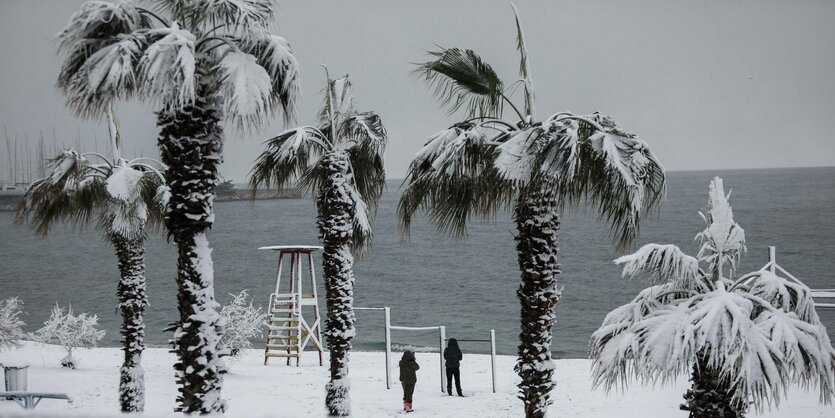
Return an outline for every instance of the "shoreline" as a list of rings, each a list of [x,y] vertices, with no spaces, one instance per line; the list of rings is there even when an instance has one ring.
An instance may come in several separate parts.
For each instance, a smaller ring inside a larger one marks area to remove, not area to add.
[[[329,378],[327,352],[324,365],[320,367],[314,351],[302,357],[300,367],[287,366],[277,360],[263,366],[263,350],[250,348],[239,358],[226,360],[229,371],[224,379],[222,397],[229,402],[225,417],[274,417],[327,416],[324,407],[324,387]],[[118,396],[119,366],[122,360],[121,348],[116,347],[80,349],[74,354],[79,360],[78,370],[60,368],[59,360],[65,353],[59,346],[24,342],[22,348],[0,351],[0,362],[29,362],[27,390],[66,393],[73,399],[73,403],[51,400],[43,401],[35,411],[38,415],[119,417]],[[516,398],[518,377],[514,371],[515,356],[496,355],[497,392],[493,394],[489,355],[465,354],[461,371],[465,398],[440,393],[440,366],[437,353],[419,353],[415,354],[420,365],[413,418],[428,416],[469,418],[522,416],[522,403]],[[592,390],[589,359],[561,359],[555,361],[555,388],[551,395],[555,402],[549,409],[550,415],[562,417],[605,418],[685,418],[687,413],[678,409],[683,394],[689,385],[685,376],[666,386],[643,386],[634,383],[625,391]],[[393,356],[391,389],[386,390],[383,354],[375,352],[350,352],[352,416],[377,418],[402,416],[402,396],[396,363],[400,353]],[[143,355],[146,385],[145,417],[184,416],[173,412],[177,390],[172,367],[175,357],[166,348],[147,348]],[[765,411],[762,415],[751,410],[750,417],[787,418],[800,416],[812,418],[835,416],[835,406],[819,406],[817,390],[808,392],[792,386],[777,410]],[[14,402],[0,402],[0,416],[29,416]]]

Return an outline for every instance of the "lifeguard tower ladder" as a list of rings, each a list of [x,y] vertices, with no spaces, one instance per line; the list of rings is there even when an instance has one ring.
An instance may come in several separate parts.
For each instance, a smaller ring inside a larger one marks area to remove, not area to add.
[[[264,365],[271,357],[286,358],[289,366],[291,358],[296,358],[296,366],[299,366],[300,358],[308,343],[312,343],[318,351],[320,367],[323,363],[322,328],[318,302],[315,275],[312,253],[324,247],[297,245],[293,246],[271,246],[258,248],[278,252],[278,263],[275,288],[274,292],[270,295],[267,339],[266,340]],[[289,293],[281,293],[280,286],[285,255],[289,256],[290,266],[289,276],[290,288]],[[302,284],[302,258],[306,258],[309,269],[310,293],[304,294]],[[306,305],[313,308],[313,319],[310,323],[303,317],[303,309]]]

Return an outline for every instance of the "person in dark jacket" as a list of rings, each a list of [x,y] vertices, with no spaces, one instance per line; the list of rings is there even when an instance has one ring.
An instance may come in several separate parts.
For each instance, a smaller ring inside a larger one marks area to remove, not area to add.
[[[453,377],[455,380],[455,385],[458,396],[464,396],[460,384],[460,362],[462,359],[462,353],[455,338],[449,338],[448,345],[443,354],[444,356],[446,369],[448,394],[452,397],[452,385]]]
[[[420,367],[416,361],[414,352],[406,349],[399,363],[400,373],[400,379],[403,389],[404,395],[403,399],[404,405],[404,411],[408,412],[412,412],[413,395],[417,379],[416,376],[416,372]]]

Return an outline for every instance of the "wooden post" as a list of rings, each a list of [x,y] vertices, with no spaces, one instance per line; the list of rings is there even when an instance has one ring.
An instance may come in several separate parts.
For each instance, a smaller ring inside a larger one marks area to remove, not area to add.
[[[769,253],[769,268],[771,273],[776,273],[776,247],[774,246],[770,246],[768,247]]]
[[[490,331],[491,357],[491,367],[492,383],[493,393],[496,393],[496,371],[495,358],[496,354],[495,341],[495,332],[492,328]]]

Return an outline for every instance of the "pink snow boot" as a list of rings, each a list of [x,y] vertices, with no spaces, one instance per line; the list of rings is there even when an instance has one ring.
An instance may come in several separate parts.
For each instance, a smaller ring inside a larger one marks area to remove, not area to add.
[[[408,412],[413,412],[412,404],[407,402],[405,411]]]

